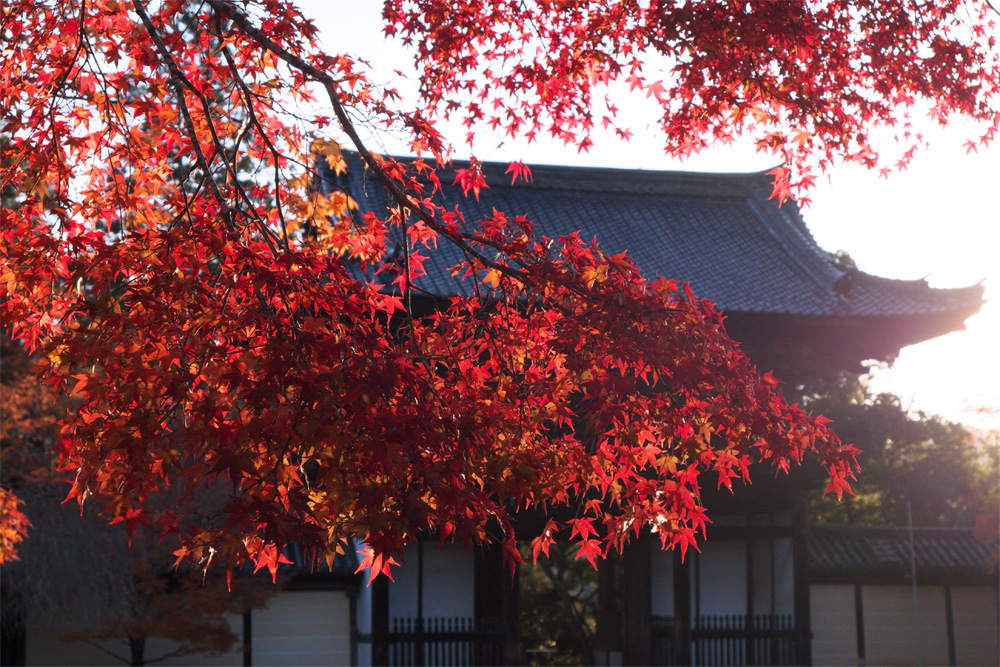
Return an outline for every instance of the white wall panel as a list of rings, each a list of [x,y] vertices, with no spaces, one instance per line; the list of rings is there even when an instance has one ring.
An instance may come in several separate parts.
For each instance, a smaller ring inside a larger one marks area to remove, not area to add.
[[[857,628],[855,610],[854,585],[811,585],[810,590],[810,611],[813,636],[812,645],[812,653],[813,665],[858,665]]]
[[[952,587],[952,605],[954,622],[956,649],[957,665],[1000,665],[1000,646],[998,620],[998,593],[996,587]]]
[[[708,541],[701,544],[701,553],[697,555],[699,587],[700,611],[701,616],[746,614],[747,572],[745,542]]]
[[[655,616],[673,617],[674,613],[673,550],[663,550],[658,539],[653,539],[650,544],[651,552],[651,613]]]
[[[268,600],[267,609],[255,609],[252,613],[252,665],[349,665],[351,660],[350,613],[350,600],[344,591],[332,590],[286,591]]]
[[[463,545],[448,543],[441,545],[432,541],[423,544],[423,617],[464,617],[471,618],[474,614],[474,562]],[[409,545],[405,551],[405,566],[394,570],[395,581],[389,583],[389,618],[414,618],[418,616],[418,553],[416,545]]]
[[[873,586],[862,587],[866,654],[868,665],[909,665],[920,664],[931,665],[948,663],[946,618],[943,587],[918,586],[919,623],[914,608],[912,588],[905,586]]]

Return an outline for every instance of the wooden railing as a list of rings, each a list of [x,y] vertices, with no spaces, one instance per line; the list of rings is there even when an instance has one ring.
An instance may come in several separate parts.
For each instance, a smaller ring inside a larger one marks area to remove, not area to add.
[[[716,665],[720,666],[751,665],[792,665],[795,659],[795,630],[792,615],[759,615],[751,617],[744,615],[704,616],[698,618],[691,631],[691,664],[701,666]],[[652,657],[655,665],[674,665],[674,636],[673,617],[654,617],[652,625]]]
[[[453,618],[434,617],[430,618],[397,618],[392,620],[387,640],[389,665],[395,667],[407,667],[415,665],[425,665],[429,667],[470,667],[478,665],[498,665],[504,663],[504,636],[502,632],[475,628],[473,619],[464,617]]]

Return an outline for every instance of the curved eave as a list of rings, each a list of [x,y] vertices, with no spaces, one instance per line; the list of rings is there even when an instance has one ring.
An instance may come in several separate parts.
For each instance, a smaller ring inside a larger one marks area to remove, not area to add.
[[[920,313],[867,315],[802,315],[778,313],[746,313],[727,311],[725,322],[728,334],[739,342],[756,365],[764,370],[773,370],[779,378],[793,382],[814,375],[840,371],[863,372],[863,363],[870,360],[893,361],[901,348],[965,329],[965,320],[978,312],[983,303],[979,286],[969,290],[975,297],[949,310],[943,309]]]

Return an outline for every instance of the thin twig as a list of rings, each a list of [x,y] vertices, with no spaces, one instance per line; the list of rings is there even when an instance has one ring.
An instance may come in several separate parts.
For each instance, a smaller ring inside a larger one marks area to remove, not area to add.
[[[134,0],[133,6],[143,25],[167,66],[170,73],[170,80],[178,101],[178,107],[188,131],[189,138],[199,166],[217,203],[220,207],[223,219],[228,229],[232,232],[236,231],[229,204],[223,196],[213,176],[208,162],[201,148],[199,138],[187,105],[184,91],[183,76],[146,12],[140,0]]]
[[[227,16],[249,37],[294,68],[323,85],[340,124],[359,152],[367,165],[375,174],[377,178],[402,207],[414,213],[430,227],[472,255],[485,266],[496,270],[528,286],[535,284],[526,271],[517,269],[494,261],[473,247],[469,241],[495,247],[497,246],[483,238],[458,232],[441,223],[430,213],[421,207],[397,185],[381,166],[380,162],[365,146],[341,103],[336,88],[338,83],[329,74],[311,65],[303,59],[275,42],[255,26],[230,3],[223,0],[206,0],[213,8]]]

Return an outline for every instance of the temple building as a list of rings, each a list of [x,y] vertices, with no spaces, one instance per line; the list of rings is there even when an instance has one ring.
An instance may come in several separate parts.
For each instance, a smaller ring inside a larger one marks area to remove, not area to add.
[[[866,360],[891,361],[903,347],[959,329],[983,304],[983,286],[939,290],[922,281],[893,280],[870,275],[818,247],[794,202],[773,200],[771,180],[767,173],[721,174],[544,166],[532,167],[533,180],[512,185],[504,164],[486,162],[481,168],[489,186],[474,197],[464,195],[449,171],[438,172],[443,188],[434,201],[470,221],[489,217],[493,211],[526,215],[540,232],[552,239],[578,232],[584,240],[596,238],[606,255],[626,251],[650,280],[659,275],[688,281],[696,295],[711,300],[724,312],[726,328],[757,366],[792,384],[842,371],[861,373]],[[607,559],[599,568],[595,661],[600,664],[810,664],[814,657],[805,494],[822,480],[808,472],[775,478],[774,474],[757,474],[754,485],[737,488],[735,494],[706,492],[704,499],[712,521],[700,552],[683,561],[650,538],[631,545],[621,557]],[[467,660],[505,664],[522,660],[526,647],[518,641],[518,596],[501,569],[499,554],[486,552],[467,558],[463,547],[430,541],[413,547],[395,583],[377,582],[370,592],[371,616],[359,654],[379,664],[420,663],[436,637],[458,636],[442,624],[461,621],[475,638]],[[386,191],[353,153],[346,174],[325,173],[328,186],[346,189],[363,212],[382,214],[391,203]],[[419,282],[420,291],[446,297],[472,289],[447,270],[463,259],[458,249],[441,242],[425,264],[427,274]]]

